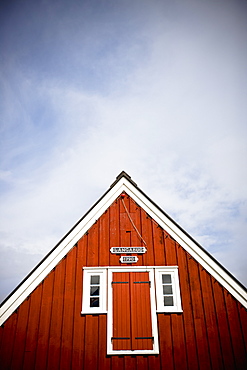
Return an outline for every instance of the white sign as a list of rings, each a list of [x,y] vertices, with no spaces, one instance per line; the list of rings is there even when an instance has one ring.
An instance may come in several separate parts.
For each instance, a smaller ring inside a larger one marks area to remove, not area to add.
[[[147,249],[144,247],[112,247],[110,250],[110,252],[114,254],[127,253],[136,253],[141,254],[146,253]]]
[[[138,261],[138,257],[136,256],[121,256],[120,261],[122,263],[136,263]]]

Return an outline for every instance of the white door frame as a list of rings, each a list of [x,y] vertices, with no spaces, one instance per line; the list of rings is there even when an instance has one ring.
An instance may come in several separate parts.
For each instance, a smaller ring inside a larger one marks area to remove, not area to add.
[[[159,352],[158,334],[156,309],[155,294],[154,268],[150,268],[141,266],[139,267],[118,267],[108,268],[108,303],[107,326],[107,355],[118,355],[151,354],[158,354]],[[152,335],[154,339],[153,344],[153,350],[113,350],[112,340],[111,339],[113,335],[113,312],[112,289],[112,272],[148,272],[150,281],[150,293],[151,315],[152,331]]]

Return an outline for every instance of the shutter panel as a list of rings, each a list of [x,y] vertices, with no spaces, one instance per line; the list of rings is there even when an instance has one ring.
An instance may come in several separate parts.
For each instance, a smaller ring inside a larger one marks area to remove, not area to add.
[[[122,273],[113,273],[113,280],[112,284],[113,294],[113,334],[112,341],[114,350],[131,350],[131,338],[130,315],[130,292],[129,273],[124,272]]]
[[[148,272],[132,272],[118,273],[113,273],[113,280],[112,284],[113,292],[113,334],[112,341],[114,350],[153,350],[153,343],[151,317],[150,289],[149,274]]]
[[[153,348],[152,328],[151,319],[150,287],[149,276],[149,272],[134,272],[130,274],[131,288],[131,312],[132,334],[132,350],[152,350]]]

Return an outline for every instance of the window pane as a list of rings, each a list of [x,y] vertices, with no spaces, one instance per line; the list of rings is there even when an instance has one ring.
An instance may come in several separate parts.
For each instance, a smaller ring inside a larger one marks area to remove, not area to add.
[[[98,275],[93,275],[95,276],[91,276],[91,280],[90,284],[92,285],[93,284],[99,284],[100,282],[100,276]]]
[[[94,295],[99,296],[99,292],[100,290],[99,286],[91,286],[90,289],[90,296],[96,296]]]
[[[164,296],[164,306],[173,306],[173,297],[171,296]]]
[[[163,285],[165,283],[171,283],[171,275],[169,274],[170,275],[165,274],[167,275],[162,274],[162,281]]]
[[[99,307],[99,298],[90,298],[90,307]]]
[[[163,292],[164,296],[166,294],[172,294],[173,293],[172,289],[172,285],[163,285]]]

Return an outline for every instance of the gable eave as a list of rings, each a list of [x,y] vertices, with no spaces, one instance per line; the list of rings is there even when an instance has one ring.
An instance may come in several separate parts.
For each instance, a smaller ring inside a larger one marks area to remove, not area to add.
[[[124,191],[141,207],[193,257],[200,264],[223,286],[242,304],[247,308],[247,299],[246,288],[233,276],[212,256],[170,217],[145,194],[127,174],[123,171],[112,185],[102,196],[59,242],[26,277],[17,287],[2,303],[0,309],[0,326],[4,322],[43,280],[71,249],[118,197]]]

